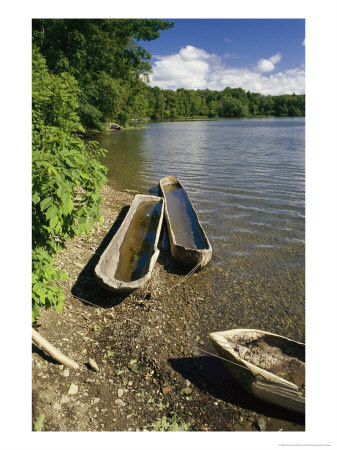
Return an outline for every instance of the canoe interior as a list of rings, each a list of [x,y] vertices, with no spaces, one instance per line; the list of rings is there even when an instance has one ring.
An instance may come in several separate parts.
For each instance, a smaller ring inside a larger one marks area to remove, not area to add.
[[[119,261],[116,269],[115,274],[110,274],[119,281],[128,282],[140,279],[148,272],[151,258],[155,250],[154,245],[155,239],[163,205],[159,202],[155,201],[140,203],[135,213],[121,245],[119,255]],[[108,259],[102,263],[101,272],[108,273],[113,269],[108,267],[112,264],[112,260]]]
[[[283,339],[275,335],[265,335],[254,338],[248,338],[239,335],[228,339],[238,356],[248,362],[256,366],[295,384],[299,389],[300,394],[304,396],[305,382],[305,354],[304,345]]]
[[[163,194],[164,193],[172,231],[177,245],[187,248],[200,250],[209,248],[207,241],[205,239],[199,224],[197,216],[191,205],[190,201],[184,189],[179,182],[173,182],[171,183],[162,185]]]

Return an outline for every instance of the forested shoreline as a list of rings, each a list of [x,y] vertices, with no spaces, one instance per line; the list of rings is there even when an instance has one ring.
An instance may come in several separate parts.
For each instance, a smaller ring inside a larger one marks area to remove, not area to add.
[[[305,116],[305,95],[286,94],[278,96],[264,95],[237,88],[224,87],[223,91],[181,89],[173,90],[149,86],[146,81],[151,70],[150,60],[151,56],[138,42],[159,38],[161,32],[175,25],[168,21],[139,19],[35,19],[33,23],[33,45],[43,56],[50,72],[55,75],[65,74],[74,78],[78,86],[78,113],[81,124],[86,128],[105,129],[108,122],[116,122],[125,127],[135,119],[167,119],[197,117],[206,117],[210,118],[223,117],[285,116]]]
[[[68,239],[84,232],[89,233],[94,223],[100,220],[100,190],[106,181],[106,169],[98,160],[101,151],[96,148],[94,143],[88,144],[79,138],[78,134],[89,129],[105,130],[110,122],[116,122],[125,127],[137,120],[148,119],[174,119],[196,117],[208,117],[303,116],[305,112],[305,95],[266,96],[227,87],[220,91],[179,89],[175,91],[151,87],[147,84],[151,66],[150,62],[151,56],[138,42],[157,39],[162,31],[175,26],[172,22],[154,19],[33,19],[32,24],[32,215],[33,273],[33,319],[38,316],[41,307],[53,307],[61,311],[64,300],[64,295],[59,282],[68,275],[55,267],[54,256],[65,244]]]

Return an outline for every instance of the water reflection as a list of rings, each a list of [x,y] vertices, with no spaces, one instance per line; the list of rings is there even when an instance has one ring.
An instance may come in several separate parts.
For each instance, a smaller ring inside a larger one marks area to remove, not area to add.
[[[139,206],[131,222],[120,249],[120,259],[116,270],[115,279],[126,282],[133,281],[143,277],[149,271],[149,265],[154,249],[154,243],[156,236],[162,207],[162,203],[154,202],[147,202]]]
[[[100,133],[95,135],[92,139],[100,143],[102,147],[108,150],[107,156],[102,159],[102,163],[108,167],[108,178],[113,181],[117,180],[120,187],[138,190],[142,190],[143,181],[142,174],[146,160],[144,149],[144,134],[145,130],[126,130],[128,131]]]
[[[200,230],[198,220],[194,212],[184,189],[174,184],[164,186],[165,197],[167,204],[167,210],[169,211],[171,227],[177,244],[190,249],[205,249],[208,245],[204,240]]]

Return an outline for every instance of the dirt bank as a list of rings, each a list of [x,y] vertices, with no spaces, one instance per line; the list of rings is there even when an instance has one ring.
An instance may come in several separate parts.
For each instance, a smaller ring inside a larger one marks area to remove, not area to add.
[[[70,279],[63,282],[66,304],[61,315],[49,310],[43,312],[37,323],[36,329],[67,356],[78,362],[79,370],[68,369],[54,362],[33,346],[32,368],[33,380],[33,423],[41,414],[45,415],[43,431],[151,431],[177,430],[186,431],[229,431],[304,430],[303,418],[269,406],[252,398],[235,383],[219,359],[203,351],[214,352],[206,336],[202,335],[198,322],[198,305],[208,297],[207,284],[202,283],[203,277],[207,277],[207,267],[170,291],[168,289],[183,279],[183,275],[172,262],[165,240],[151,280],[146,287],[127,296],[116,296],[99,287],[94,275],[94,267],[107,244],[118,228],[134,196],[134,192],[121,192],[108,185],[103,190],[104,202],[102,212],[105,224],[97,226],[90,237],[80,236],[70,242],[66,249],[57,255],[57,265],[68,272]],[[94,371],[88,365],[89,357],[95,361],[100,370]]]

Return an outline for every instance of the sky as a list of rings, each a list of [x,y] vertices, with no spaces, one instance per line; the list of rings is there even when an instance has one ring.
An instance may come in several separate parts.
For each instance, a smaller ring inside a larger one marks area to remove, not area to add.
[[[139,43],[151,54],[152,73],[150,77],[150,86],[157,86],[164,89],[201,89],[222,90],[228,86],[232,88],[240,87],[247,91],[256,92],[266,95],[297,94],[305,94],[305,19],[165,19],[176,23],[171,29],[162,31],[160,37],[152,41]]]

